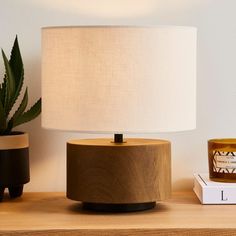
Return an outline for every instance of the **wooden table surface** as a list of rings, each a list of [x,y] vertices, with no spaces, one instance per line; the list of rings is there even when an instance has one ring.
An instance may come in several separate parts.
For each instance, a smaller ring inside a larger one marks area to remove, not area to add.
[[[0,235],[82,235],[122,235],[182,235],[236,235],[236,205],[201,205],[193,192],[181,192],[177,193],[173,193],[172,199],[158,204],[155,209],[141,212],[117,214],[111,213],[95,213],[82,210],[79,203],[66,199],[65,193],[24,193],[23,197],[15,200],[5,199],[0,205]]]

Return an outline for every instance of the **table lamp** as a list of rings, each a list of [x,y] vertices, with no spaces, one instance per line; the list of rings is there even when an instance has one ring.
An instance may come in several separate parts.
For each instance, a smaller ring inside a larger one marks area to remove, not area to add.
[[[116,26],[75,26],[73,27],[46,27],[42,29],[42,126],[46,128],[69,131],[104,133],[114,134],[114,139],[105,138],[74,140],[67,142],[67,198],[82,202],[84,207],[91,210],[104,211],[135,211],[153,208],[157,202],[169,198],[171,191],[171,153],[170,142],[165,140],[134,138],[123,138],[123,134],[137,134],[176,131],[195,129],[196,91],[196,29],[192,27],[166,26],[150,27]]]

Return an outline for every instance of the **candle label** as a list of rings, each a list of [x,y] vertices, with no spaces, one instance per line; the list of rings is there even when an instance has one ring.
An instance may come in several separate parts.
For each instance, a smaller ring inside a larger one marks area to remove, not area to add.
[[[213,153],[213,170],[214,172],[223,173],[236,173],[236,152],[229,152],[214,150]]]

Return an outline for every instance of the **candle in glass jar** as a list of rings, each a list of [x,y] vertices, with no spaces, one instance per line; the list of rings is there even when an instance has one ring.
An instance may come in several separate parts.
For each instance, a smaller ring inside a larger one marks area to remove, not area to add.
[[[209,171],[209,175],[210,179],[214,181],[225,182],[236,182],[236,139],[212,139],[208,141],[208,151]]]

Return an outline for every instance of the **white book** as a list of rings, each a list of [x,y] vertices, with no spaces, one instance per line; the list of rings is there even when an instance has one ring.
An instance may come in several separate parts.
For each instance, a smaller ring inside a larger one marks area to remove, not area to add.
[[[211,181],[209,178],[209,174],[194,174],[194,187],[193,189],[202,204],[236,204],[236,183],[226,183]]]

